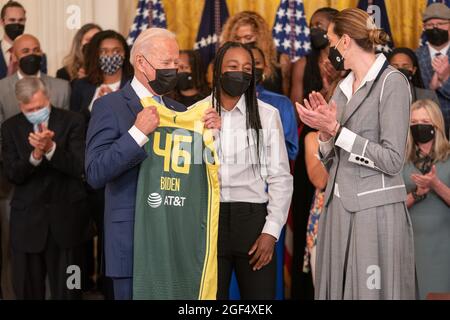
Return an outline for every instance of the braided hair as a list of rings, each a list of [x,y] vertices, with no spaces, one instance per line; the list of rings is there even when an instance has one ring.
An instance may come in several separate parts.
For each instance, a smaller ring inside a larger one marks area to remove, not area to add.
[[[254,143],[256,139],[256,153],[259,166],[261,164],[260,157],[262,133],[262,127],[259,112],[256,91],[255,62],[251,49],[246,45],[236,42],[226,42],[223,46],[219,48],[215,58],[213,76],[213,83],[212,96],[213,106],[221,116],[221,101],[222,85],[221,80],[223,59],[227,51],[234,48],[242,48],[250,55],[252,62],[252,79],[248,88],[245,93],[246,115],[246,127],[247,131],[251,130]],[[249,139],[248,135],[246,139]]]

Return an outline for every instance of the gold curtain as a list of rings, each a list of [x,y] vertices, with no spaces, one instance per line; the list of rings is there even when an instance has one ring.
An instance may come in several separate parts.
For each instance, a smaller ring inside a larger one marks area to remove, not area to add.
[[[426,6],[427,0],[385,0],[389,18],[391,29],[396,46],[404,46],[413,48],[417,48],[422,29],[421,15]],[[199,26],[205,1],[212,1],[210,0],[163,0],[163,5],[165,9],[169,29],[176,33],[181,49],[188,49],[193,47]],[[274,23],[277,9],[281,0],[227,0],[227,4],[230,15],[245,10],[256,11],[264,17],[271,27]],[[304,0],[304,4],[306,16],[309,21],[314,11],[321,7],[328,6],[341,10],[345,8],[357,6],[358,0]],[[129,26],[135,13],[134,9],[130,11],[130,6],[128,1],[120,1],[124,3],[122,12],[129,12],[122,20],[125,25],[128,21]],[[128,30],[124,24],[122,31],[126,34]],[[135,9],[138,1],[134,0],[134,7]]]

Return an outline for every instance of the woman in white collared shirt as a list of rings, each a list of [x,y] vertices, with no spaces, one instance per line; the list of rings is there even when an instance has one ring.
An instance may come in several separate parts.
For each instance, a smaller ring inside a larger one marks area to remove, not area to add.
[[[246,300],[275,299],[276,284],[276,262],[274,246],[286,221],[293,189],[293,181],[291,177],[281,121],[277,109],[256,99],[255,63],[251,50],[243,44],[228,41],[219,50],[216,56],[214,68],[213,95],[207,98],[221,114],[222,124],[220,135],[220,159],[221,205],[220,210],[218,244],[218,299],[229,299],[228,295],[232,271],[236,272],[241,298]]]
[[[304,123],[319,130],[320,155],[329,172],[329,178],[325,195],[326,210],[321,217],[319,224],[316,266],[316,299],[415,299],[414,245],[411,220],[406,207],[406,189],[401,173],[405,157],[409,123],[409,112],[411,101],[409,83],[405,76],[389,65],[383,54],[375,55],[375,46],[386,44],[388,35],[377,27],[365,11],[358,9],[346,9],[333,18],[328,30],[330,45],[330,61],[337,70],[352,70],[335,91],[329,105],[319,93],[313,93],[304,103],[305,107],[297,104],[298,113]]]

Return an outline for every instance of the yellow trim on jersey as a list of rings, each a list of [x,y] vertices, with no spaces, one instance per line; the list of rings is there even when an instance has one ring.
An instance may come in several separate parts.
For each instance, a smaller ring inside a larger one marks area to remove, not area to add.
[[[207,237],[206,255],[205,259],[199,296],[199,300],[215,300],[217,296],[217,280],[218,274],[217,267],[217,252],[218,230],[220,202],[219,167],[219,162],[217,154],[214,149],[214,141],[211,133],[208,129],[204,136],[205,146],[213,151],[214,159],[214,164],[206,163],[207,167],[208,189],[209,194],[208,199],[208,214]]]
[[[169,109],[163,105],[157,102],[151,97],[146,97],[141,100],[141,105],[145,108],[152,106],[156,107],[157,110],[160,117],[160,127],[181,127],[187,130],[196,132],[202,134],[204,130],[203,125],[199,126],[196,122],[200,122],[204,115],[206,110],[211,107],[210,102],[205,102],[195,105],[187,110],[183,112],[179,112]]]
[[[155,101],[154,99],[149,97],[141,100],[143,107],[155,106],[160,117],[160,127],[168,127],[181,128],[201,134],[205,143],[205,147],[211,150],[214,157],[214,163],[208,163],[206,160],[208,187],[208,201],[206,245],[204,263],[198,298],[200,300],[215,300],[217,296],[217,281],[218,276],[217,255],[218,227],[219,220],[220,200],[219,167],[219,161],[217,153],[214,146],[214,139],[211,130],[205,129],[204,124],[201,120],[207,109],[211,107],[209,102],[198,103],[183,113],[171,110]]]

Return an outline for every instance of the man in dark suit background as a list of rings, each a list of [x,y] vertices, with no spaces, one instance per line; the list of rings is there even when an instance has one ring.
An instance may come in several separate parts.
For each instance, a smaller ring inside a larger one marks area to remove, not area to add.
[[[27,77],[16,83],[16,96],[20,104],[21,113],[5,121],[2,127],[2,151],[4,171],[7,178],[15,187],[11,203],[11,219],[10,224],[14,289],[17,299],[45,299],[45,280],[48,275],[52,299],[69,299],[80,298],[80,290],[68,288],[67,283],[69,266],[80,266],[81,246],[91,235],[90,222],[86,207],[86,195],[83,183],[85,135],[84,119],[80,115],[51,106],[48,91],[43,81],[34,77]]]
[[[50,77],[43,73],[39,69],[39,60],[41,60],[43,55],[38,39],[30,35],[24,34],[15,39],[12,53],[14,61],[18,61],[19,69],[12,75],[0,80],[0,125],[7,119],[21,112],[14,92],[16,83],[24,77],[29,76],[40,77],[44,82],[48,90],[51,103],[55,106],[68,109],[70,100],[70,86],[67,81]],[[2,231],[2,241],[3,261],[2,274],[4,299],[13,299],[12,286],[10,280],[9,237],[9,202],[11,195],[11,185],[5,181],[4,176],[0,171],[0,224]],[[19,63],[23,60],[25,62]]]
[[[17,71],[18,65],[11,57],[13,42],[16,38],[24,33],[26,18],[26,12],[23,6],[19,3],[15,1],[9,1],[1,8],[1,15],[0,24],[4,29],[4,36],[0,43],[1,48],[0,55],[0,79],[4,78],[13,74]],[[47,74],[47,65],[46,56],[43,55],[40,65],[40,71]]]
[[[86,167],[87,182],[96,189],[105,187],[105,251],[106,275],[113,278],[115,300],[132,299],[134,222],[137,182],[140,164],[147,156],[143,147],[149,140],[147,136],[159,126],[159,116],[155,107],[142,108],[141,99],[150,98],[174,111],[185,111],[186,107],[173,100],[162,96],[175,88],[179,55],[179,48],[174,34],[164,29],[151,28],[142,32],[132,48],[130,61],[134,68],[135,75],[132,81],[120,90],[98,99],[94,102],[87,138]],[[220,125],[220,118],[211,108],[205,118],[214,119]]]

